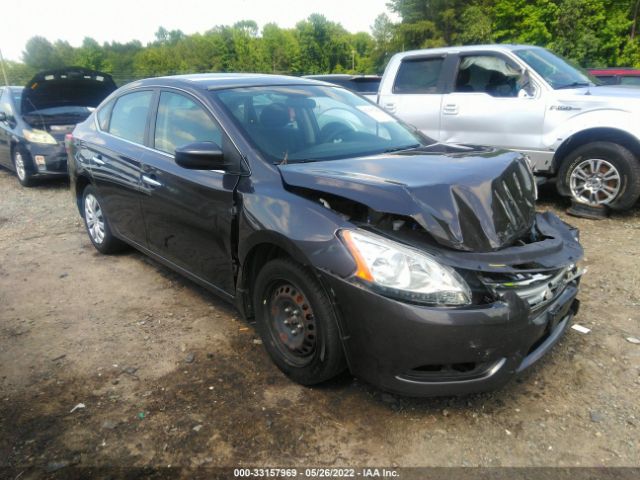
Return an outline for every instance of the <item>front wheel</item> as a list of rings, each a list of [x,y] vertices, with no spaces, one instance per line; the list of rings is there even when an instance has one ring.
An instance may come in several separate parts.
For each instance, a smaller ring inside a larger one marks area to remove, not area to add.
[[[13,152],[13,163],[16,174],[21,185],[25,187],[29,187],[33,185],[33,177],[28,160],[23,152],[19,148],[15,148]]]
[[[254,285],[254,300],[257,328],[267,351],[274,362],[285,374],[298,383],[305,385],[318,384],[335,376],[345,369],[345,360],[335,314],[329,298],[320,284],[306,269],[289,259],[276,259],[269,262],[260,270]]]
[[[95,248],[100,252],[106,254],[115,253],[122,250],[125,245],[122,241],[113,236],[109,224],[108,220],[103,210],[94,187],[90,185],[83,190],[83,217],[86,229],[90,239]]]
[[[640,164],[633,154],[626,147],[610,142],[592,142],[578,148],[569,154],[562,163],[558,175],[558,189],[563,193],[569,194],[576,202],[593,206],[604,206],[617,210],[624,210],[633,206],[640,196]]]

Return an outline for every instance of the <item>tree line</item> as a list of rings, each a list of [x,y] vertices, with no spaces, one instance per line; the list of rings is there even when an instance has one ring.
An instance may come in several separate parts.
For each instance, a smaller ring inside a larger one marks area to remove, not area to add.
[[[26,43],[21,62],[4,62],[10,83],[22,85],[37,71],[74,65],[109,72],[119,84],[146,77],[197,72],[259,72],[297,75],[320,73],[381,73],[391,55],[403,50],[451,45],[490,43],[524,43],[544,46],[583,67],[625,66],[640,67],[640,43],[637,30],[640,0],[388,0],[388,8],[399,16],[400,22],[394,23],[385,12],[375,19],[370,32],[350,33],[340,24],[316,13],[297,23],[294,28],[281,28],[272,22],[261,28],[253,20],[244,20],[231,25],[218,25],[205,32],[188,35],[179,30],[158,29],[153,41],[144,46],[140,41],[100,43],[87,37],[78,48],[63,40],[52,41],[36,35]]]

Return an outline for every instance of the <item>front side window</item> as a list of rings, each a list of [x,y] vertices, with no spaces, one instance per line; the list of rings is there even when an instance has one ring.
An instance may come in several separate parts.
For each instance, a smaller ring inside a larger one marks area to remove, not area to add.
[[[214,142],[220,147],[222,134],[220,129],[201,105],[181,94],[163,91],[160,97],[154,135],[154,147],[159,150],[173,154],[177,148],[196,142]]]
[[[479,92],[488,94],[495,97],[516,97],[520,88],[519,82],[521,75],[521,71],[516,66],[499,56],[485,55],[478,55],[476,56],[466,56],[461,59],[458,69],[458,73],[456,77],[455,88],[455,92]]]
[[[441,93],[438,87],[438,83],[444,60],[444,58],[438,57],[434,58],[407,59],[401,62],[392,92],[399,94],[430,94]]]
[[[13,117],[14,113],[11,100],[11,93],[9,89],[7,89],[2,92],[0,99],[0,111],[4,112],[8,117]]]
[[[433,142],[408,128],[383,110],[350,91],[337,87],[293,85],[287,86],[236,88],[210,93],[216,97],[234,120],[245,136],[266,159],[274,163],[289,163],[341,159],[416,148]]]
[[[111,134],[139,144],[144,144],[146,122],[151,103],[153,92],[149,91],[140,91],[123,95],[117,99],[112,111],[108,130]]]

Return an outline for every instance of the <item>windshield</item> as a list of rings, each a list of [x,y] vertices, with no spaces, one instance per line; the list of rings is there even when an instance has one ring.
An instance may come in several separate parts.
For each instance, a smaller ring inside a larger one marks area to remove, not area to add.
[[[540,48],[532,48],[530,49],[520,49],[513,51],[517,56],[523,60],[535,71],[547,81],[554,89],[558,89],[600,85],[598,81],[587,73],[581,71],[547,50]]]
[[[395,119],[376,106],[341,87],[305,86],[280,86],[236,88],[213,93],[228,111],[245,135],[268,161],[275,163],[289,163],[347,158],[415,148],[432,142]]]

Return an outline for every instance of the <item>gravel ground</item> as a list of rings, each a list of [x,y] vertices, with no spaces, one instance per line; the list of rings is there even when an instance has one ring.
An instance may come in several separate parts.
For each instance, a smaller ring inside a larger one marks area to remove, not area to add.
[[[170,465],[186,468],[228,466],[640,466],[640,346],[626,339],[640,336],[640,249],[639,245],[640,209],[597,222],[565,216],[566,201],[544,190],[539,208],[553,210],[581,229],[588,270],[583,282],[581,311],[574,321],[591,329],[587,335],[571,330],[546,359],[521,378],[497,392],[463,398],[413,399],[389,395],[346,375],[324,386],[309,389],[292,383],[271,364],[252,326],[241,320],[235,310],[206,291],[133,250],[117,256],[102,256],[92,248],[64,182],[45,183],[32,189],[21,188],[12,174],[0,169],[0,451],[0,465],[29,479],[41,471],[64,471],[69,464],[85,467],[158,467]]]

